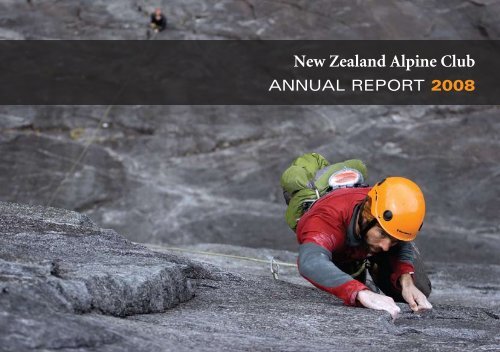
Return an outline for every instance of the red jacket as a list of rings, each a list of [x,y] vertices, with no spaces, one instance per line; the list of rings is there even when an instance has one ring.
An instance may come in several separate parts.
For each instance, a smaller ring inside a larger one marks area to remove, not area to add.
[[[302,275],[317,287],[333,294],[340,298],[348,305],[355,305],[357,293],[361,290],[368,289],[364,284],[347,275],[335,266],[337,265],[367,258],[368,253],[360,241],[352,234],[355,223],[353,216],[355,208],[364,200],[370,188],[348,188],[335,190],[318,200],[313,205],[302,217],[298,223],[296,231],[298,242],[302,245],[311,244],[305,247],[320,249],[324,253],[331,253],[331,261],[334,265],[327,266],[315,264],[313,271],[307,270],[306,275],[301,271]],[[393,261],[393,272],[390,277],[394,287],[399,288],[398,279],[402,274],[413,272],[414,269],[410,259],[396,253]],[[305,260],[301,260],[300,255],[308,252],[299,250],[299,271],[301,263],[305,265],[315,259],[315,254],[304,254]]]

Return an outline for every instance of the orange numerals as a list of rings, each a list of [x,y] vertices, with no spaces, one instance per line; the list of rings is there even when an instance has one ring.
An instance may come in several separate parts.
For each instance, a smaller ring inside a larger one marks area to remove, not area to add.
[[[435,79],[437,80],[432,80],[432,91],[443,91],[448,92],[452,91],[456,92],[463,91],[471,92],[475,90],[475,80],[453,80],[455,81],[449,80],[439,80]]]

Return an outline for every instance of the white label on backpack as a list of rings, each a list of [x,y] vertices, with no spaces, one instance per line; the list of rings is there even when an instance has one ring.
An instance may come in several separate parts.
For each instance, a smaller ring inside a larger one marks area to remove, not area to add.
[[[345,168],[334,173],[330,176],[328,181],[329,185],[332,189],[352,186],[356,184],[359,184],[364,182],[362,174],[358,170],[349,168]]]

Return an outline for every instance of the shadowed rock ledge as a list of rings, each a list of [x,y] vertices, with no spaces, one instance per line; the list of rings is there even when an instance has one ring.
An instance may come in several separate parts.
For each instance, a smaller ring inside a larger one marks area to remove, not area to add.
[[[3,279],[0,287],[6,294],[22,297],[28,292],[41,303],[46,302],[58,309],[82,313],[96,310],[105,314],[120,316],[145,313],[161,312],[191,298],[194,293],[189,277],[194,268],[187,262],[183,262],[167,256],[154,256],[141,246],[133,244],[111,230],[103,230],[96,227],[88,217],[74,212],[42,207],[30,207],[0,202],[2,232],[0,253],[2,258],[0,264]]]
[[[99,229],[87,216],[75,212],[59,209],[29,206],[0,202],[0,345],[2,351],[18,351],[34,348],[46,348],[75,347],[84,339],[82,346],[91,347],[99,341],[112,341],[111,335],[104,333],[98,325],[86,326],[77,317],[84,313],[97,312],[101,314],[122,317],[131,315],[162,312],[194,297],[193,279],[216,279],[222,275],[208,266],[201,266],[173,255],[154,253],[142,246],[130,242],[112,230]],[[68,345],[63,342],[71,340],[71,335],[76,335],[75,340]]]

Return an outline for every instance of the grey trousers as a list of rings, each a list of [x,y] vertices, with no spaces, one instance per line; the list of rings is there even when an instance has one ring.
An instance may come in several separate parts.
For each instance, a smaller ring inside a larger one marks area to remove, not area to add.
[[[393,298],[397,302],[405,302],[400,292],[402,291],[395,289],[390,279],[393,270],[387,253],[380,253],[369,259],[369,272],[376,286],[385,294]],[[432,289],[431,283],[425,271],[424,264],[418,250],[414,250],[415,257],[413,265],[414,265],[414,272],[413,277],[415,285],[426,297],[429,297]]]

